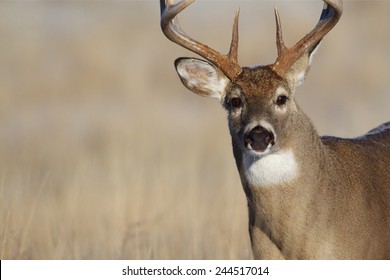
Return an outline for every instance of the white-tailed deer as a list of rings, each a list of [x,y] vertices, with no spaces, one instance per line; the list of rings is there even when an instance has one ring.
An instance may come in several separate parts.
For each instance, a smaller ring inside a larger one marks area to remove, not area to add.
[[[309,119],[295,102],[295,89],[304,79],[312,61],[312,57],[322,39],[337,23],[342,13],[342,0],[324,0],[324,7],[319,21],[315,28],[290,49],[283,44],[279,13],[275,9],[278,58],[274,64],[264,66],[242,67],[237,62],[238,34],[238,11],[235,18],[231,46],[228,55],[223,55],[186,35],[175,19],[176,15],[191,4],[194,0],[184,0],[176,4],[171,0],[161,0],[161,26],[164,33],[169,39],[203,57],[206,61],[195,58],[180,58],[175,61],[176,69],[184,85],[198,95],[214,97],[220,101],[227,112],[234,155],[243,187],[247,197],[249,213],[249,230],[254,258],[259,259],[390,259],[390,121],[357,138],[347,139],[332,137],[320,137]]]

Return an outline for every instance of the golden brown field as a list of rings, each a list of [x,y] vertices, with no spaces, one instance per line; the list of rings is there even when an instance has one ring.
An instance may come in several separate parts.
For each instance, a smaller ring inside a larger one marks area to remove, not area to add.
[[[235,166],[224,112],[217,102],[196,96],[182,86],[174,70],[173,61],[177,56],[193,56],[166,39],[159,30],[159,3],[155,1],[0,1],[0,259],[251,259],[247,226],[246,203]],[[388,75],[390,68],[390,1],[345,1],[344,14],[339,24],[324,40],[305,85],[300,86],[298,100],[321,133],[342,136],[356,136],[390,119],[390,88]],[[235,8],[241,7],[239,62],[243,65],[272,63],[276,56],[273,6],[277,5],[281,14],[287,44],[291,45],[315,25],[322,7],[322,1],[197,1],[181,17],[181,24],[188,33],[221,51],[227,50]]]

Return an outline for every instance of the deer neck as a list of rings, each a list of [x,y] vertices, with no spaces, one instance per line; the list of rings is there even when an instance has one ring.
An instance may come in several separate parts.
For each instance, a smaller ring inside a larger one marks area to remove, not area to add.
[[[308,219],[315,219],[315,214],[313,211],[313,205],[318,197],[318,190],[312,189],[317,185],[315,181],[320,180],[323,166],[326,158],[325,149],[314,127],[311,122],[305,114],[299,111],[293,124],[295,132],[290,137],[288,148],[282,149],[274,155],[268,155],[256,162],[251,163],[258,166],[250,166],[244,153],[239,151],[237,147],[233,144],[234,153],[241,178],[242,184],[248,200],[250,228],[256,227],[269,236],[277,245],[279,242],[281,247],[286,238],[305,238],[305,229],[307,229]],[[269,184],[267,177],[263,184],[254,184],[253,179],[248,178],[248,168],[253,168],[255,172],[263,172],[258,168],[274,168],[279,170],[266,170],[266,172],[271,172],[273,176],[285,176],[278,182],[277,178],[274,183]]]

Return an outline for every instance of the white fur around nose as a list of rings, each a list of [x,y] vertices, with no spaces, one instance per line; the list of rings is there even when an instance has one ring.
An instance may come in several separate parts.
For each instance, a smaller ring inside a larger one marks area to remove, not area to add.
[[[288,183],[295,179],[298,173],[298,165],[295,159],[293,152],[289,150],[285,151],[281,151],[265,155],[266,156],[257,157],[250,153],[245,153],[243,162],[244,166],[245,177],[249,184],[253,186],[268,186],[284,184]]]

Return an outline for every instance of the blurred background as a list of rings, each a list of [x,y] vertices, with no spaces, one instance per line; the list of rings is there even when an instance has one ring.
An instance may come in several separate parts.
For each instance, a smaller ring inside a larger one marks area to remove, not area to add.
[[[0,259],[251,259],[245,196],[241,187],[232,153],[225,113],[216,101],[196,96],[181,85],[173,66],[174,58],[194,55],[173,44],[163,36],[159,26],[159,1],[0,1]],[[390,1],[368,1],[345,1],[344,14],[339,23],[324,40],[317,54],[306,83],[297,90],[298,102],[314,123],[320,133],[348,137],[357,136],[390,119],[390,88],[388,75],[390,68]],[[181,26],[190,35],[222,52],[228,52],[233,18],[236,7],[241,7],[239,60],[241,65],[268,64],[276,59],[275,30],[273,7],[279,6],[286,44],[291,46],[315,26],[322,8],[322,1],[204,1],[198,0],[180,15]]]

